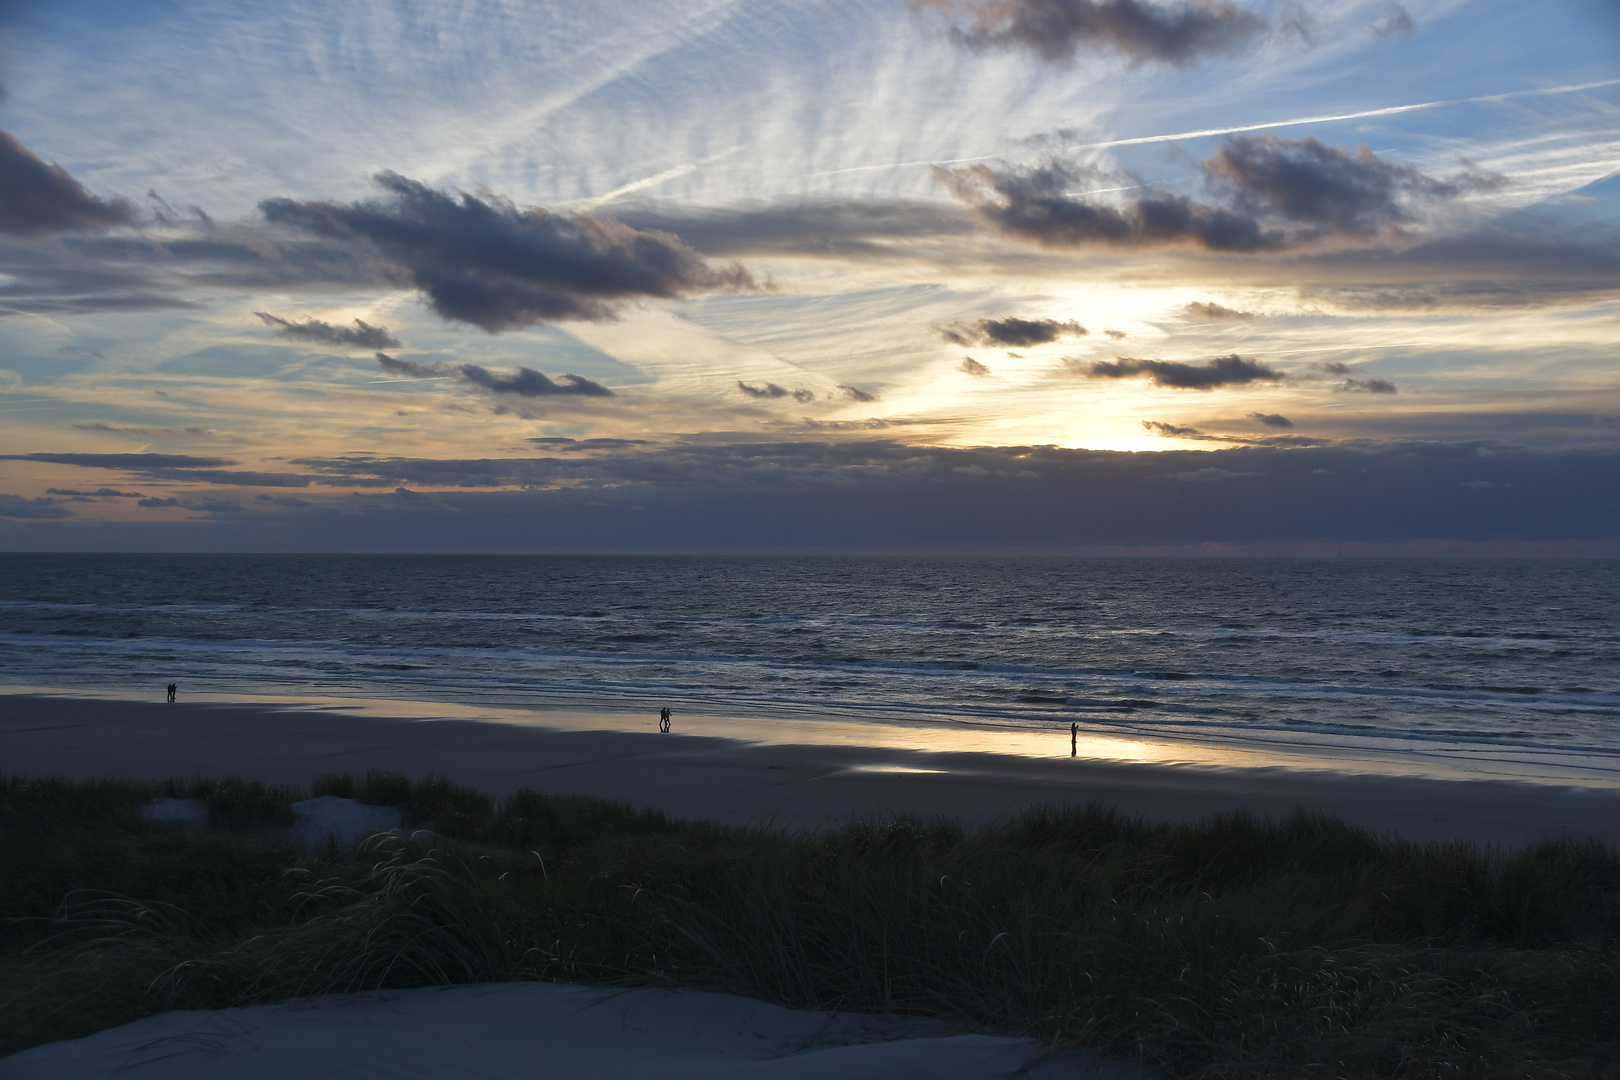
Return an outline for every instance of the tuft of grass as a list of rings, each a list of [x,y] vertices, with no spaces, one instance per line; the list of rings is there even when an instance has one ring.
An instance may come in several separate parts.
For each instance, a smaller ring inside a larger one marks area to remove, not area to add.
[[[1277,821],[1230,813],[1185,825],[1149,824],[1102,807],[1038,808],[983,830],[911,819],[853,822],[813,835],[685,823],[607,802],[521,792],[497,801],[446,778],[322,776],[314,790],[396,806],[431,833],[379,840],[363,852],[307,852],[276,840],[259,823],[195,833],[152,828],[137,812],[150,787],[0,779],[0,1052],[93,1030],[167,1008],[215,1008],[307,994],[517,978],[708,987],[797,1007],[937,1016],[963,1028],[1093,1047],[1183,1077],[1555,1077],[1608,1075],[1620,1037],[1620,851],[1595,842],[1553,841],[1504,854],[1465,844],[1408,844],[1310,814]],[[243,805],[272,801],[241,789]]]

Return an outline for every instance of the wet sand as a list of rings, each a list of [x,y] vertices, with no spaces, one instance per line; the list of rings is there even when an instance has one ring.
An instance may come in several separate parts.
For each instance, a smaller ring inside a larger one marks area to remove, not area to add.
[[[577,716],[539,713],[527,724],[460,718],[427,719],[234,703],[165,703],[46,695],[0,694],[0,772],[16,775],[150,779],[229,775],[306,785],[321,772],[395,771],[418,777],[434,771],[497,796],[520,788],[612,798],[686,818],[789,828],[816,828],[854,816],[920,815],[981,824],[1038,803],[1079,804],[1095,801],[1155,820],[1182,820],[1239,808],[1276,816],[1303,810],[1332,814],[1371,829],[1419,840],[1465,839],[1513,846],[1569,833],[1620,842],[1620,788],[1488,779],[1446,779],[1324,767],[1178,764],[1067,756],[1068,739],[1051,740],[1057,755],[1043,757],[969,750],[937,751],[854,743],[845,739],[795,743],[683,734],[656,732],[656,708],[649,712],[646,732],[596,729]]]

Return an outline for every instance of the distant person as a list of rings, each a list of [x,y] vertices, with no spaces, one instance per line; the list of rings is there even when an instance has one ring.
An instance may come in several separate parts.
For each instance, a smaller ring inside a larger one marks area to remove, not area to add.
[[[167,696],[167,702],[172,703],[176,701],[177,693],[177,683],[172,682],[166,686]]]
[[[670,719],[670,710],[667,706],[661,709],[659,716],[659,730],[662,734],[668,732]]]
[[[1078,722],[1071,722],[1071,757],[1077,757]]]

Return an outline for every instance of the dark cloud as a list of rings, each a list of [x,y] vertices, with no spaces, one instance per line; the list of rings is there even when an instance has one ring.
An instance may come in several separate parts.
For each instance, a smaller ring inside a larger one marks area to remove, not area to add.
[[[1143,421],[1142,426],[1149,431],[1164,437],[1171,437],[1189,440],[1281,448],[1301,448],[1328,445],[1331,440],[1299,435],[1280,435],[1257,437],[1211,434],[1194,427],[1178,425],[1156,421]],[[1262,414],[1249,414],[1255,417]]]
[[[672,233],[639,230],[612,220],[583,215],[568,217],[537,208],[523,209],[500,197],[447,194],[387,171],[375,177],[384,194],[379,198],[346,204],[273,198],[259,204],[269,222],[327,239],[363,245],[390,278],[419,289],[442,318],[470,323],[492,333],[558,320],[612,319],[617,301],[637,297],[675,297],[696,292],[748,290],[757,286],[741,266],[716,269]]]
[[[1250,444],[1147,454],[1030,446],[953,448],[864,439],[720,444],[675,442],[598,453],[479,459],[345,457],[304,459],[292,464],[359,493],[279,510],[274,530],[257,514],[154,514],[152,523],[121,525],[112,538],[72,519],[6,523],[9,546],[30,548],[116,543],[124,550],[295,550],[446,551],[719,550],[1072,551],[1090,546],[1411,543],[1420,554],[1423,544],[1584,540],[1610,543],[1620,534],[1620,446],[1537,451],[1492,440]],[[401,486],[425,495],[408,501],[393,493]],[[1488,490],[1462,486],[1486,479],[1498,486]]]
[[[0,130],[0,233],[23,237],[41,237],[59,233],[99,231],[134,222],[134,212],[128,204],[120,200],[108,201],[95,197],[58,165],[45,163],[8,133]]]
[[[142,498],[141,494],[136,492],[127,492],[105,487],[92,491],[51,488],[46,491],[48,495],[71,497],[77,500],[86,500],[100,498]]]
[[[1113,340],[1122,340],[1128,336],[1126,332],[1113,329],[1108,329],[1103,332]]]
[[[1386,38],[1411,35],[1417,31],[1417,25],[1408,11],[1399,3],[1391,2],[1377,21],[1372,24],[1371,30],[1377,37]]]
[[[1219,437],[1206,435],[1198,429],[1193,427],[1176,425],[1165,422],[1153,421],[1143,421],[1142,426],[1150,431],[1165,437],[1178,437],[1211,439]]]
[[[389,373],[412,379],[445,378],[453,377],[448,365],[437,364],[425,365],[391,356],[378,350],[375,356],[383,370]]]
[[[815,399],[814,393],[808,389],[800,388],[790,391],[776,384],[768,382],[761,386],[757,386],[738,380],[737,385],[741,392],[754,399],[776,399],[790,397],[801,403],[809,403]]]
[[[1253,412],[1246,415],[1250,418],[1256,420],[1264,426],[1273,428],[1286,429],[1294,428],[1295,424],[1288,418],[1280,414],[1272,414],[1260,412]]]
[[[70,511],[56,498],[27,498],[9,494],[0,494],[0,518],[39,520],[64,518],[72,516]]]
[[[136,505],[146,508],[177,508],[213,514],[232,514],[242,512],[245,507],[233,501],[213,498],[194,499],[184,499],[173,497],[151,497],[141,499]],[[309,505],[306,501],[293,499],[291,500],[270,500],[283,505]]]
[[[995,230],[1051,248],[1070,248],[1097,245],[1128,249],[1188,242],[1215,251],[1250,252],[1281,249],[1288,244],[1284,232],[1264,227],[1253,217],[1162,191],[1119,205],[1068,194],[1084,178],[1078,170],[1058,162],[1027,171],[997,170],[981,164],[952,170],[935,169],[936,175]]]
[[[1077,337],[1088,335],[1087,329],[1077,322],[1048,319],[1028,319],[1008,317],[1001,319],[984,318],[973,322],[959,321],[932,327],[945,340],[963,346],[985,346],[1008,345],[1019,347],[1027,347],[1049,343],[1066,336]]]
[[[30,461],[93,468],[124,469],[130,470],[214,468],[239,464],[230,459],[171,454],[145,453],[32,453],[24,454],[0,455],[0,460]]]
[[[1203,167],[1206,177],[1234,199],[1239,209],[1253,214],[1268,213],[1327,234],[1370,237],[1386,227],[1412,220],[1411,204],[1449,199],[1467,191],[1493,188],[1502,184],[1501,178],[1472,172],[1448,181],[1437,180],[1411,167],[1383,161],[1364,144],[1355,151],[1326,145],[1314,137],[1291,141],[1271,134],[1260,136],[1232,136]]]
[[[991,369],[985,365],[971,357],[965,357],[962,361],[957,370],[976,377],[986,377],[992,374]]]
[[[1501,178],[1473,172],[1442,182],[1413,168],[1384,161],[1365,146],[1354,151],[1327,145],[1312,137],[1296,140],[1267,136],[1230,136],[1203,166],[1204,183],[1217,201],[1203,202],[1162,190],[1115,203],[1072,194],[1074,187],[1101,182],[1100,175],[1060,161],[1021,171],[976,165],[951,170],[935,168],[935,175],[997,231],[1051,248],[1098,246],[1121,248],[1187,245],[1218,252],[1252,253],[1289,250],[1334,240],[1372,241],[1417,218],[1417,208],[1501,184]]]
[[[458,376],[463,382],[481,387],[495,394],[512,394],[525,397],[535,397],[559,395],[571,395],[595,397],[612,397],[614,392],[602,385],[586,378],[570,373],[559,376],[556,382],[541,373],[522,366],[509,375],[497,374],[477,365],[463,363],[454,366]]]
[[[308,317],[302,323],[296,323],[265,312],[255,312],[255,315],[285,338],[331,345],[370,349],[397,348],[402,344],[384,327],[372,326],[357,318],[354,328],[341,327]]]
[[[1113,361],[1098,361],[1084,368],[1072,361],[1066,361],[1071,367],[1092,378],[1126,378],[1147,374],[1157,386],[1184,389],[1211,390],[1220,386],[1249,384],[1255,382],[1281,382],[1287,377],[1263,363],[1233,354],[1213,359],[1203,364],[1121,357]]]
[[[876,400],[876,395],[853,386],[839,383],[837,389],[851,400],[862,403],[869,403]]]
[[[1213,302],[1190,302],[1183,309],[1191,316],[1213,323],[1253,320],[1256,316],[1250,312],[1229,308]]]
[[[613,390],[591,380],[571,373],[562,375],[555,381],[540,372],[521,366],[510,374],[497,374],[483,367],[468,363],[438,363],[426,365],[393,357],[380,351],[375,354],[381,367],[389,373],[415,379],[452,378],[464,384],[478,387],[498,395],[509,394],[524,397],[566,396],[615,397]]]
[[[1342,391],[1376,394],[1397,394],[1397,387],[1391,382],[1385,379],[1377,378],[1362,380],[1348,378],[1337,388]]]
[[[1180,472],[1173,474],[1177,480],[1183,482],[1217,482],[1263,475],[1257,472],[1245,471],[1234,471],[1212,466],[1207,466],[1200,469]]]
[[[1133,0],[982,0],[978,4],[942,5],[947,12],[966,14],[971,20],[967,26],[953,25],[953,37],[970,48],[1025,48],[1046,61],[1071,61],[1078,52],[1117,54],[1136,64],[1155,62],[1186,66],[1206,57],[1239,53],[1252,44],[1267,26],[1257,15],[1222,0],[1199,0],[1170,5]]]

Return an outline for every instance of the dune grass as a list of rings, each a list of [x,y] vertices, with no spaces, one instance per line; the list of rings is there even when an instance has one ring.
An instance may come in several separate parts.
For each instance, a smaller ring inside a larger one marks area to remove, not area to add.
[[[1182,1077],[1574,1077],[1620,1073],[1620,851],[1596,843],[1561,841],[1500,855],[1464,843],[1419,845],[1375,837],[1331,819],[1303,816],[1275,823],[1233,813],[1182,826],[1147,824],[1099,807],[1037,810],[980,831],[901,818],[799,836],[674,821],[607,802],[521,792],[499,802],[451,783],[378,774],[320,777],[311,791],[399,807],[415,838],[374,840],[359,851],[299,849],[278,830],[299,791],[233,781],[156,784],[0,779],[0,1054],[169,1009],[224,1007],[308,994],[515,978],[717,988],[797,1007],[935,1016],[969,1029],[1092,1047]],[[139,806],[163,794],[205,799],[214,827],[192,830],[146,822]]]

